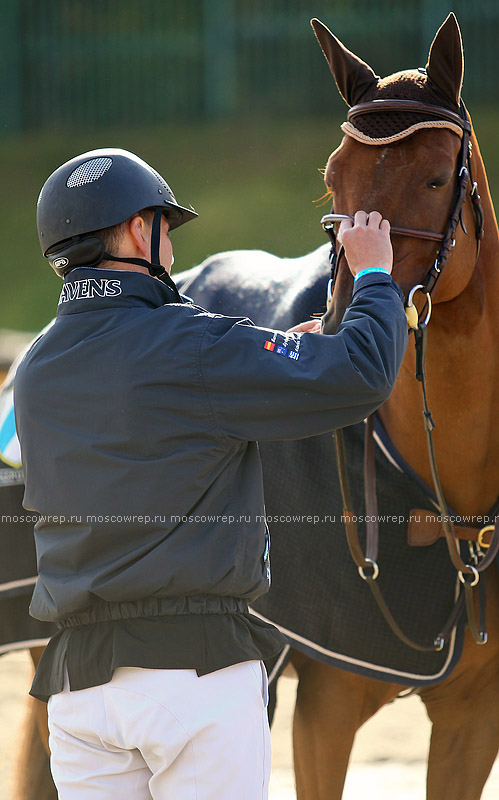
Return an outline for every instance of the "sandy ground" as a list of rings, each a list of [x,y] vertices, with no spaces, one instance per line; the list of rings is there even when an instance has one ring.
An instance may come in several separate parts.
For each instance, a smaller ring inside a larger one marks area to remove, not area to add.
[[[429,739],[430,728],[423,706],[416,697],[400,700],[385,708],[362,728],[357,737],[343,800],[425,800],[425,762]],[[31,671],[29,656],[26,652],[16,652],[0,657],[0,800],[15,800],[12,791],[13,763],[24,713],[24,704]],[[280,681],[278,711],[272,733],[273,755],[270,800],[295,800],[293,776],[291,765],[291,723],[293,700],[296,687],[296,680],[285,678]],[[482,794],[482,800],[499,800],[499,759]]]

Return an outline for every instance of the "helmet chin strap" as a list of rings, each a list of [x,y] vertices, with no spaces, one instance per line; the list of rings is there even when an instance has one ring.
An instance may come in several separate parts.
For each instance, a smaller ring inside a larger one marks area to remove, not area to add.
[[[148,269],[150,275],[157,278],[167,285],[173,292],[178,303],[184,302],[175,284],[165,268],[161,265],[159,251],[160,247],[161,229],[161,219],[163,212],[162,207],[155,207],[151,235],[151,249],[150,262],[144,259],[128,257],[130,258],[117,257],[108,253],[107,251],[103,253],[103,260],[111,260],[122,263],[130,263],[145,267]]]

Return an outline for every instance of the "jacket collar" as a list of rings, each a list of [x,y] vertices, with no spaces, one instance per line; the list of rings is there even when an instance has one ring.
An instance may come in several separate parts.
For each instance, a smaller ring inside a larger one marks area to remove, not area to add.
[[[176,302],[172,291],[160,281],[147,275],[138,272],[126,270],[108,270],[97,268],[83,267],[72,270],[65,278],[58,305],[58,316],[67,314],[113,307],[129,308],[138,306],[159,307],[165,304]]]

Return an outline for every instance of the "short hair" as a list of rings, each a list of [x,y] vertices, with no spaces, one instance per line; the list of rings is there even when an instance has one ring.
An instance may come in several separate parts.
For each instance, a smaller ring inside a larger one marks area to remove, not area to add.
[[[151,223],[154,212],[152,208],[146,208],[134,214],[126,220],[113,226],[92,232],[89,236],[97,236],[103,240],[106,250],[110,255],[114,255],[124,235],[127,224],[133,217],[140,216],[144,218],[149,223]],[[101,262],[101,264],[109,262],[109,259]]]
[[[118,247],[123,237],[128,220],[125,221],[114,226],[92,232],[91,236],[97,236],[104,241],[105,250],[112,255]]]

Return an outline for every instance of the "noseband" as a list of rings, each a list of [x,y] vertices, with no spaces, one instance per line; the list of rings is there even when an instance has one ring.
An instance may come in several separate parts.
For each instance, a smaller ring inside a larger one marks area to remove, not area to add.
[[[410,100],[384,99],[358,104],[349,109],[347,118],[349,122],[357,116],[388,111],[400,111],[426,114],[432,117],[458,125],[462,131],[461,146],[457,161],[457,189],[455,203],[449,219],[446,232],[442,233],[391,226],[391,233],[441,243],[439,251],[423,282],[419,287],[421,291],[430,296],[454,246],[457,227],[459,222],[465,234],[467,233],[462,217],[462,213],[469,180],[472,186],[470,193],[475,216],[475,233],[477,244],[477,258],[481,239],[483,239],[483,213],[476,183],[473,179],[471,164],[471,126],[464,103],[461,100],[460,115],[445,108]],[[331,240],[331,279],[328,289],[328,301],[330,301],[343,248],[337,254],[336,235],[333,227],[336,222],[353,218],[347,215],[334,213],[332,208],[331,213],[322,217],[321,224]]]

